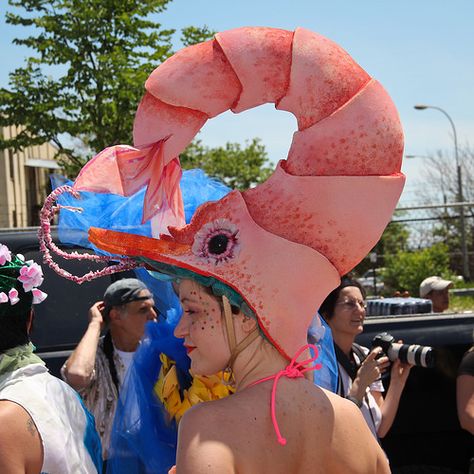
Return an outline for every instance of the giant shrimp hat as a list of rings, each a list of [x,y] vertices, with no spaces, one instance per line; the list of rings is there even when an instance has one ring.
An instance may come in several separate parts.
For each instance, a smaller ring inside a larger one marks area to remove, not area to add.
[[[145,84],[146,92],[137,110],[134,125],[134,147],[116,146],[104,150],[84,167],[73,186],[75,191],[111,192],[128,195],[147,185],[142,219],[150,219],[172,210],[179,221],[180,211],[179,177],[180,173],[178,157],[207,120],[229,109],[237,113],[268,102],[296,116],[298,124],[287,159],[279,162],[272,176],[263,184],[243,192],[234,191],[219,200],[201,205],[188,225],[169,227],[167,234],[152,238],[92,227],[88,237],[98,248],[129,258],[165,273],[193,275],[222,283],[241,297],[244,305],[255,314],[260,329],[281,353],[289,359],[306,343],[307,330],[316,311],[328,293],[339,284],[340,276],[352,269],[377,242],[389,220],[404,185],[404,177],[400,172],[403,149],[403,134],[395,106],[382,86],[368,75],[342,48],[319,34],[300,28],[293,32],[279,29],[246,27],[218,33],[214,39],[181,50],[153,71]]]

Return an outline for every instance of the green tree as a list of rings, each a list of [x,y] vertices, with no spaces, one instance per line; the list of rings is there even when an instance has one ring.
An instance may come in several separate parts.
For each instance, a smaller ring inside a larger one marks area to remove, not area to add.
[[[419,286],[422,280],[429,276],[436,275],[449,278],[451,277],[449,266],[449,254],[448,247],[442,243],[437,243],[428,248],[412,251],[406,251],[400,250],[396,254],[387,256],[385,262],[384,280],[386,285],[393,290],[409,291],[412,296],[418,296]]]
[[[257,137],[250,142],[246,142],[245,148],[237,143],[228,143],[223,147],[212,148],[202,145],[201,141],[196,140],[180,155],[180,159],[183,169],[200,168],[204,170],[208,175],[218,178],[231,188],[236,189],[244,190],[256,185],[266,180],[273,170],[274,166],[267,166],[269,163],[268,156],[264,146]]]
[[[386,256],[392,255],[398,252],[407,250],[409,235],[409,231],[406,225],[400,222],[393,221],[389,223],[375,249],[377,253]]]
[[[451,151],[447,153],[439,150],[434,154],[425,158],[422,173],[422,185],[418,187],[417,194],[423,204],[451,203],[459,202],[459,193],[456,160]],[[460,209],[439,206],[427,209],[425,215],[434,219],[434,224],[430,222],[432,239],[441,240],[447,244],[450,250],[451,260],[451,267],[459,274],[463,273],[463,267],[461,245],[461,230]],[[468,145],[458,147],[460,164],[462,169],[463,197],[463,202],[474,202],[474,149]],[[474,206],[464,206],[466,240],[469,252],[472,252],[474,231]],[[474,270],[474,263],[471,259],[471,274]]]
[[[374,264],[368,256],[357,265],[354,270],[357,275],[362,275],[371,268],[385,267],[386,258],[400,251],[406,251],[408,246],[408,241],[410,233],[405,223],[391,221],[384,231],[380,239],[371,251],[377,253],[377,262]]]
[[[130,143],[134,112],[144,92],[143,85],[150,72],[172,54],[171,39],[176,30],[163,28],[161,24],[149,19],[150,15],[163,12],[170,0],[8,0],[13,10],[6,13],[6,23],[30,28],[31,35],[22,39],[16,39],[13,43],[31,48],[35,53],[26,60],[26,65],[10,73],[9,87],[0,89],[0,125],[18,125],[21,131],[13,140],[0,140],[0,147],[18,150],[30,145],[52,142],[58,147],[58,157],[76,171],[95,153],[108,146],[120,143]],[[208,28],[189,27],[182,30],[182,42],[186,45],[205,40],[213,33]]]

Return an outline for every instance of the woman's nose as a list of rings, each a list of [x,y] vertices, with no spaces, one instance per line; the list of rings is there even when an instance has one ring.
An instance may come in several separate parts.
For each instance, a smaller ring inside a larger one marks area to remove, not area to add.
[[[173,332],[175,337],[178,338],[184,339],[186,336],[188,331],[187,330],[186,317],[185,313],[183,313],[180,319]]]

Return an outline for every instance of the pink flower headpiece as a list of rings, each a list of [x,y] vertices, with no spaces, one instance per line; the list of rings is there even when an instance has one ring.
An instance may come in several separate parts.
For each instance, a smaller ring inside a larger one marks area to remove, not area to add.
[[[0,243],[0,291],[0,304],[9,302],[12,306],[16,304],[20,301],[19,293],[16,287],[18,281],[22,282],[24,293],[31,292],[33,296],[32,304],[38,304],[45,300],[48,295],[38,288],[44,281],[42,267],[33,261],[25,261],[22,254],[13,255],[6,245]]]

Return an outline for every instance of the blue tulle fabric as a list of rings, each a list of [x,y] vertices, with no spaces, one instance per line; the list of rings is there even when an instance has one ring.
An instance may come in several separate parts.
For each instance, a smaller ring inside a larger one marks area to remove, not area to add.
[[[112,432],[106,473],[123,474],[147,473],[166,474],[175,463],[177,442],[177,428],[174,421],[169,422],[164,408],[154,394],[153,389],[161,367],[160,353],[164,353],[176,362],[179,384],[184,388],[190,386],[189,361],[181,341],[173,336],[173,331],[180,314],[179,304],[177,302],[176,311],[168,310],[167,319],[162,319],[157,323],[147,323],[145,334],[139,347],[134,356],[133,362],[129,370],[120,395]],[[152,283],[151,287],[154,291],[156,287]],[[165,283],[159,281],[158,285]]]
[[[319,386],[336,393],[337,392],[338,372],[338,366],[334,348],[332,333],[330,328],[326,321],[318,314],[316,317],[321,324],[320,328],[324,328],[324,331],[314,331],[314,325],[312,325],[309,330],[309,338],[310,342],[315,340],[319,355],[317,362],[322,365],[321,369],[313,371],[314,377],[314,383]],[[323,333],[321,338],[321,333]]]
[[[137,351],[122,388],[112,431],[107,468],[107,474],[166,474],[175,463],[177,442],[177,428],[175,422],[169,422],[164,407],[155,396],[153,388],[161,368],[160,352],[176,361],[178,377],[182,390],[191,384],[189,373],[189,361],[181,340],[174,337],[173,331],[181,315],[181,307],[169,279],[162,274],[140,269],[135,271],[138,278],[145,282],[152,292],[159,315],[158,323],[147,323],[144,337]],[[151,236],[151,223],[141,223],[144,189],[129,197],[81,191],[79,200],[68,194],[60,195],[59,205],[83,208],[81,213],[61,209],[58,228],[59,239],[62,243],[76,245],[92,249],[99,254],[106,253],[90,244],[87,237],[89,227],[93,226],[144,235]],[[186,222],[189,222],[197,207],[202,203],[219,199],[231,191],[225,185],[206,176],[202,170],[184,171],[180,184],[183,197]],[[320,355],[318,360],[324,367],[314,373],[314,383],[334,391],[337,387],[337,366],[330,329],[322,319],[321,323],[327,328],[317,345]],[[228,294],[220,282],[214,280],[206,283],[229,297],[232,303],[246,310],[242,297],[237,294]],[[55,174],[52,178],[53,187],[72,183]],[[160,271],[167,271],[154,262],[147,262]],[[171,278],[184,277],[173,270]]]
[[[141,224],[145,187],[132,196],[126,197],[113,194],[86,192],[80,192],[80,198],[76,199],[71,194],[63,194],[58,198],[58,203],[63,206],[69,206],[81,208],[82,212],[75,212],[65,209],[61,210],[59,218],[58,235],[61,242],[94,249],[97,253],[104,254],[102,250],[98,249],[88,241],[88,231],[91,226],[147,236],[151,236],[151,226],[150,221]],[[198,206],[205,202],[218,200],[230,192],[229,188],[217,180],[209,177],[200,169],[184,170],[180,183],[183,200],[186,224],[190,222],[191,218]],[[61,185],[74,183],[59,175],[53,175],[51,179],[53,189]]]

